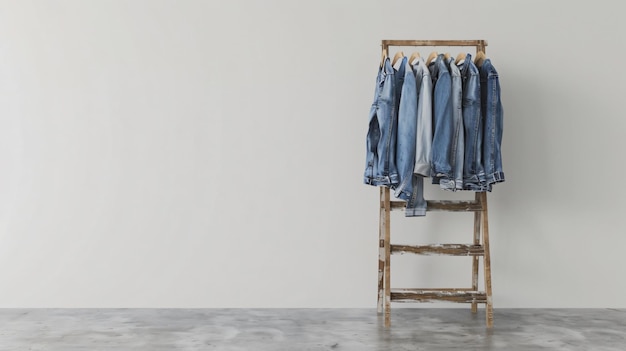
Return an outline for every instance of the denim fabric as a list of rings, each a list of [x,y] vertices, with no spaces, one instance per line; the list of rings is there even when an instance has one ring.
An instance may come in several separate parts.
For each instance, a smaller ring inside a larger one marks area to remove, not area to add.
[[[401,92],[398,102],[398,135],[397,137],[396,160],[400,178],[400,184],[396,187],[395,196],[406,201],[405,216],[421,216],[425,215],[426,209],[426,202],[423,197],[423,178],[413,174],[415,166],[416,152],[418,113],[418,85],[413,71],[410,66],[407,66],[407,60],[405,56],[395,72],[396,76],[396,89],[400,89],[401,84]],[[397,78],[403,73],[403,79]]]
[[[397,146],[396,149],[396,165],[398,170],[400,183],[396,188],[394,193],[396,197],[404,200],[410,199],[413,189],[413,173],[415,165],[417,114],[417,97],[415,77],[411,68],[407,66],[407,58],[404,56],[396,75],[404,74],[402,86],[396,85],[396,89],[401,89],[398,112]]]
[[[501,157],[501,147],[503,127],[503,110],[499,80],[499,76],[495,68],[491,63],[490,59],[485,59],[482,65],[479,69],[481,80],[481,108],[484,120],[483,139],[483,164],[485,172],[486,183],[490,192],[492,184],[505,181]]]
[[[451,161],[451,153],[454,131],[454,127],[452,111],[451,86],[451,77],[443,55],[441,53],[434,61],[430,63],[429,68],[434,87],[433,94],[433,110],[434,130],[432,150],[431,173],[433,177],[433,184],[445,183],[442,187],[447,187],[447,184],[453,179]]]
[[[427,203],[423,196],[424,178],[423,176],[417,174],[413,174],[413,181],[412,179],[413,190],[411,196],[407,201],[405,213],[405,217],[425,216],[427,208]]]
[[[401,61],[397,61],[395,65],[392,66],[394,70],[395,84],[396,90],[395,101],[396,111],[399,107],[401,97],[402,87],[405,78],[406,64],[406,56]]]
[[[417,95],[418,95],[416,145],[416,159],[414,173],[427,177],[431,176],[431,152],[433,132],[432,109],[432,82],[430,72],[422,58],[412,65],[415,76]]]
[[[400,60],[402,61],[397,61],[395,65],[392,65],[392,69],[394,70],[394,79],[395,95],[393,111],[396,111],[392,121],[393,139],[394,143],[390,147],[390,154],[394,161],[397,170],[397,136],[398,118],[399,108],[401,97],[402,87],[404,82],[406,66],[406,60]],[[390,185],[390,189],[395,189],[400,181],[400,175],[398,171],[398,180]]]
[[[481,94],[480,75],[478,69],[472,61],[472,56],[468,53],[465,58],[459,65],[460,70],[463,83],[463,118],[465,133],[464,166],[463,175],[463,187],[466,190],[479,191],[484,191],[485,177],[482,161],[482,149],[483,127],[481,111]]]
[[[395,80],[394,70],[387,58],[379,71],[376,81],[374,99],[369,116],[369,126],[366,141],[366,165],[364,175],[364,183],[376,186],[391,186],[399,183],[399,178],[395,162],[395,157],[397,118]]]
[[[412,63],[412,69],[415,75],[416,90],[417,98],[417,120],[416,143],[416,159],[412,183],[413,188],[410,197],[407,201],[405,213],[405,217],[422,216],[426,216],[427,203],[423,196],[424,190],[424,177],[430,176],[431,168],[431,152],[433,131],[432,120],[432,83],[430,72],[423,59],[421,58],[417,61]]]
[[[451,81],[452,115],[453,119],[454,131],[451,148],[451,163],[453,174],[453,179],[446,184],[441,181],[440,186],[445,190],[450,190],[454,191],[463,189],[464,136],[464,127],[462,109],[462,80],[459,68],[454,63],[454,58],[450,57],[447,62],[450,71]]]

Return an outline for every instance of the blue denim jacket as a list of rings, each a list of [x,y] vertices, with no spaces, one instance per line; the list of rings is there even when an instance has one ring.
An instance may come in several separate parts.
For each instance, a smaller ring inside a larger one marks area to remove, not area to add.
[[[431,172],[433,179],[433,183],[437,184],[443,182],[445,187],[453,178],[451,160],[451,155],[452,143],[454,132],[454,126],[452,110],[451,87],[451,77],[443,55],[441,53],[434,61],[430,63],[429,68],[434,87],[433,100],[433,112],[434,130],[432,150],[432,159]]]
[[[501,100],[501,94],[498,73],[489,59],[485,59],[479,69],[481,80],[481,109],[484,121],[483,138],[483,164],[485,171],[487,190],[491,190],[491,184],[505,181],[501,157],[501,147],[503,128],[503,108]]]
[[[397,84],[395,88],[400,89],[399,100],[396,157],[396,165],[398,170],[400,184],[396,187],[394,195],[398,198],[405,200],[410,199],[413,189],[413,173],[415,165],[416,143],[417,117],[417,106],[418,108],[415,76],[411,68],[407,63],[407,58],[403,57],[399,68],[396,72],[396,75],[403,74],[403,80],[396,79]]]
[[[463,174],[464,182],[463,187],[465,190],[484,191],[485,177],[484,170],[482,164],[482,151],[483,127],[481,111],[481,90],[479,70],[472,61],[472,56],[468,53],[465,58],[459,66],[463,83],[463,118],[465,133],[464,166]]]
[[[451,90],[452,106],[453,126],[454,128],[451,149],[451,163],[453,174],[453,178],[447,183],[440,183],[441,188],[445,190],[450,190],[454,191],[463,189],[464,143],[464,127],[462,109],[462,80],[459,68],[454,63],[454,58],[450,57],[447,61],[448,66],[450,70],[451,80]]]
[[[378,75],[376,81],[374,100],[369,113],[369,126],[366,141],[366,163],[364,175],[364,183],[376,186],[390,186],[398,184],[399,180],[398,172],[395,162],[395,151],[397,139],[397,117],[395,79],[394,71],[388,57],[379,69]]]
[[[415,75],[417,95],[418,95],[416,145],[416,159],[414,173],[426,177],[431,176],[431,151],[433,134],[432,101],[433,86],[429,70],[425,63],[423,58],[411,65]]]
[[[417,120],[416,143],[416,159],[412,182],[413,189],[406,205],[405,216],[409,217],[426,215],[427,203],[423,196],[424,190],[424,177],[430,176],[431,170],[431,153],[433,132],[432,109],[432,83],[430,72],[423,59],[419,57],[419,60],[411,63],[415,75],[415,79],[417,96]]]

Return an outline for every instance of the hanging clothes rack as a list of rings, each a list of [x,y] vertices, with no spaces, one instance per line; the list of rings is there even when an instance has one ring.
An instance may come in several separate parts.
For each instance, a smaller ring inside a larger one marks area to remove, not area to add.
[[[443,201],[427,200],[427,211],[474,212],[473,239],[472,244],[449,244],[419,245],[415,246],[391,244],[390,211],[395,210],[403,210],[405,205],[404,201],[391,201],[389,187],[380,187],[379,250],[377,313],[384,313],[384,325],[389,328],[391,321],[391,302],[418,302],[443,301],[465,303],[470,303],[472,312],[477,313],[477,304],[485,303],[486,325],[490,329],[493,325],[493,314],[489,238],[487,192],[476,192],[474,201]],[[390,263],[391,254],[404,253],[426,255],[472,256],[472,285],[468,288],[456,288],[424,289],[420,288],[408,289],[392,289],[390,277],[391,270]],[[381,40],[383,58],[388,56],[389,47],[475,47],[477,55],[480,53],[485,54],[487,40]],[[484,291],[479,291],[479,257],[483,257],[484,279]]]

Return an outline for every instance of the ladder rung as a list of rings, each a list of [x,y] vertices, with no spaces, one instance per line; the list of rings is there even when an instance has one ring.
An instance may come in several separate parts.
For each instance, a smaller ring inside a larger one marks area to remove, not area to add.
[[[481,203],[477,201],[459,201],[437,200],[427,200],[427,211],[441,211],[464,212],[474,212],[483,210]],[[390,201],[391,210],[404,210],[406,206],[406,202],[402,201]],[[385,205],[381,203],[381,208]]]
[[[391,301],[396,302],[419,302],[442,301],[465,303],[487,303],[487,298],[485,292],[475,291],[468,291],[464,289],[430,290],[432,289],[391,289]]]
[[[448,291],[454,292],[463,291],[476,291],[472,288],[426,288],[428,289],[422,288],[418,288],[410,289],[404,288],[406,289],[394,289],[397,291]]]
[[[444,244],[422,245],[417,246],[403,245],[395,245],[391,244],[391,253],[400,253],[398,254],[410,253],[422,255],[439,255],[462,256],[480,256],[484,255],[484,249],[482,245],[452,244]]]

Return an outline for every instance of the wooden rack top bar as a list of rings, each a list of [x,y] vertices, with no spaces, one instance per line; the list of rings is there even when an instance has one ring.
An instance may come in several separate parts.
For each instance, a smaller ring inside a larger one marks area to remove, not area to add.
[[[486,40],[382,40],[382,47],[395,46],[473,46],[484,47],[488,45]]]

